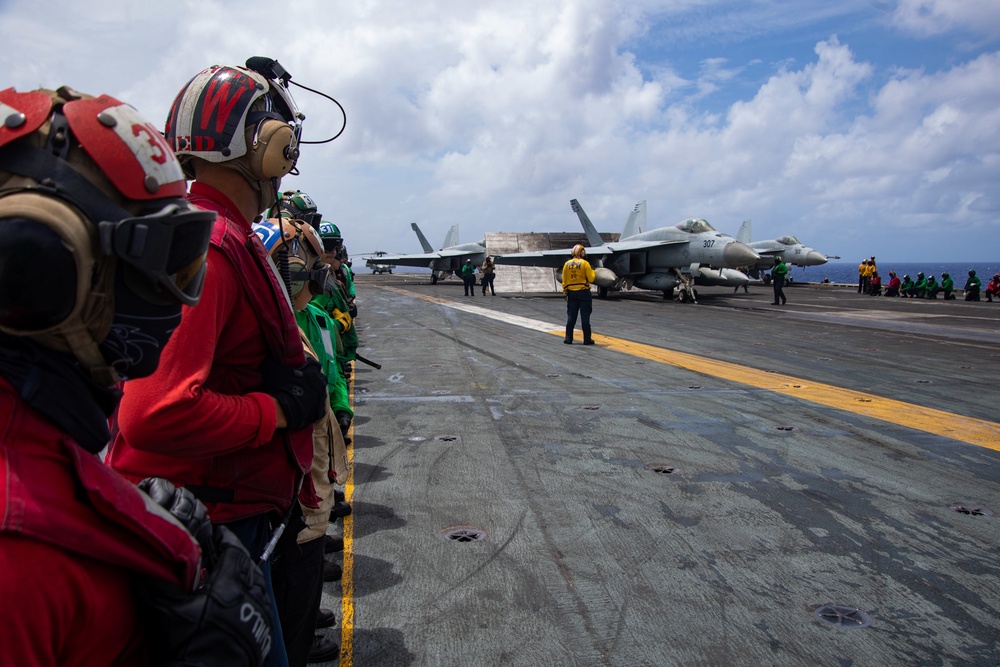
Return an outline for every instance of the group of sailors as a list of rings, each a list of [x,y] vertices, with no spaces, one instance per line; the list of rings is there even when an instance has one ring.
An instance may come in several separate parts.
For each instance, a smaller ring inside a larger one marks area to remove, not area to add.
[[[296,172],[303,118],[287,87],[291,77],[275,60],[253,56],[244,67],[212,65],[190,79],[172,103],[163,133],[130,106],[107,95],[91,96],[69,87],[0,93],[0,435],[0,599],[0,664],[82,666],[171,664],[293,667],[338,659],[339,643],[316,630],[335,626],[335,613],[319,609],[324,583],[341,577],[340,566],[325,555],[343,549],[343,539],[330,525],[351,512],[343,489],[353,414],[347,389],[357,348],[355,291],[342,236],[303,191],[280,191],[281,178]]]
[[[894,271],[889,271],[889,281],[884,286],[878,272],[874,255],[869,259],[863,260],[859,267],[859,276],[858,293],[877,296],[936,299],[940,293],[945,300],[956,300],[954,281],[948,272],[942,272],[940,283],[933,275],[927,276],[922,272],[918,272],[914,280],[906,273],[900,279]],[[963,288],[964,301],[981,301],[981,281],[974,270],[969,270],[967,280]],[[1000,297],[1000,274],[994,274],[984,292],[988,301],[992,302],[994,296]]]

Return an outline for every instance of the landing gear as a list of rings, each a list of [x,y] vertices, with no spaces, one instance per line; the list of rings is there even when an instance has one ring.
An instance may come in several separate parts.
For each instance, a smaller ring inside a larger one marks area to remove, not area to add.
[[[679,281],[680,285],[679,300],[683,303],[697,303],[697,292],[694,288],[694,281],[692,277],[684,275],[679,269],[675,268],[673,270]],[[692,272],[696,267],[696,265],[692,265]]]
[[[432,273],[431,280],[431,284],[433,285],[437,284],[438,280],[438,276],[434,273]]]
[[[608,295],[608,288],[604,287],[598,286],[597,294],[599,299],[606,299]]]
[[[679,295],[680,302],[685,303],[697,303],[697,291],[693,288],[689,290],[685,288],[681,288]]]

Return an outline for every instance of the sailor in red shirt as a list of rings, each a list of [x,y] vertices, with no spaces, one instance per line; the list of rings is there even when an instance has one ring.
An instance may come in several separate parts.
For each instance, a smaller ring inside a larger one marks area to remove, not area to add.
[[[134,109],[108,96],[93,97],[64,88],[0,95],[0,269],[0,600],[0,664],[26,666],[147,665],[151,660],[198,665],[258,665],[267,653],[270,618],[263,577],[234,535],[210,525],[203,504],[161,479],[142,482],[150,497],[103,465],[96,455],[109,441],[107,419],[120,397],[117,380],[150,374],[180,317],[181,304],[195,305],[202,286],[213,215],[192,209],[183,200],[185,185],[180,166],[159,134]],[[227,601],[215,593],[218,586],[229,594]]]
[[[241,539],[254,558],[264,557],[270,539],[298,508],[297,497],[310,506],[318,505],[308,473],[312,460],[312,425],[326,411],[326,381],[318,363],[305,357],[292,310],[259,238],[252,231],[251,220],[274,204],[281,177],[294,169],[302,116],[287,89],[287,75],[274,60],[252,58],[246,62],[262,71],[239,67],[213,66],[199,73],[181,90],[169,113],[165,133],[187,174],[195,179],[187,199],[193,206],[218,213],[212,235],[201,305],[186,309],[156,372],[146,378],[127,383],[117,415],[117,431],[107,459],[111,466],[134,481],[155,474],[187,488],[206,504],[213,522],[226,525]],[[287,665],[280,627],[276,621],[267,665]],[[270,562],[265,559],[262,565],[271,595]]]

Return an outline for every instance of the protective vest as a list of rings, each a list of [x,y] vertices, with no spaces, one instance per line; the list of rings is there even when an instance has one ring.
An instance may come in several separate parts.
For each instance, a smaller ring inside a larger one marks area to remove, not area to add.
[[[272,355],[290,367],[299,367],[306,361],[297,323],[285,299],[283,288],[267,262],[267,253],[258,236],[249,228],[242,228],[216,201],[198,194],[195,183],[187,200],[197,207],[218,212],[210,243],[223,252],[233,266],[250,301],[255,304],[255,313]],[[277,429],[270,443],[260,447],[240,450],[228,456],[217,457],[212,465],[213,469],[225,469],[232,466],[225,460],[236,456],[245,475],[234,483],[230,474],[226,474],[226,486],[234,490],[232,503],[271,501],[286,509],[293,499],[300,480],[305,482],[300,497],[304,503],[316,506],[320,500],[311,489],[311,481],[308,475],[312,459],[312,427],[296,430]],[[280,472],[287,467],[285,461],[274,460],[281,448],[286,452],[287,460],[297,472],[294,481]],[[205,478],[204,486],[213,488],[213,475],[210,471]],[[274,447],[275,441],[281,441],[282,448]]]
[[[0,377],[0,533],[13,533],[54,546],[61,550],[79,554],[146,576],[153,576],[191,591],[199,575],[200,550],[187,530],[153,503],[148,504],[143,494],[125,479],[105,466],[98,457],[85,451],[52,424],[26,406],[9,383]]]
[[[589,263],[583,259],[571,259],[564,264],[562,271],[562,288],[564,292],[570,291],[585,290],[590,289],[590,283],[594,276],[594,272]]]

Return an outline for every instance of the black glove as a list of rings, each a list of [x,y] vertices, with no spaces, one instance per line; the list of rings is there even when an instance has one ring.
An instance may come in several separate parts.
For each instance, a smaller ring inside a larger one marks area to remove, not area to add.
[[[351,303],[349,306],[349,314],[351,315],[352,319],[357,317],[358,312],[357,307],[353,304],[355,303]]]
[[[274,397],[281,407],[287,422],[287,428],[296,430],[312,424],[324,415],[328,401],[327,388],[327,381],[318,362],[310,358],[299,368],[290,368],[272,357],[268,357],[260,367],[264,381],[263,391]]]
[[[179,521],[197,541],[202,551],[202,566],[210,568],[214,566],[216,555],[214,551],[213,527],[208,516],[206,507],[186,488],[178,488],[164,478],[150,477],[139,482],[138,488],[146,493],[155,502],[166,510]]]
[[[203,585],[195,592],[188,592],[158,579],[146,578],[140,586],[140,612],[145,623],[149,654],[160,667],[182,667],[228,665],[259,667],[271,648],[272,619],[270,601],[262,574],[236,536],[223,526],[213,526],[213,550],[217,555],[215,565],[205,573]]]

